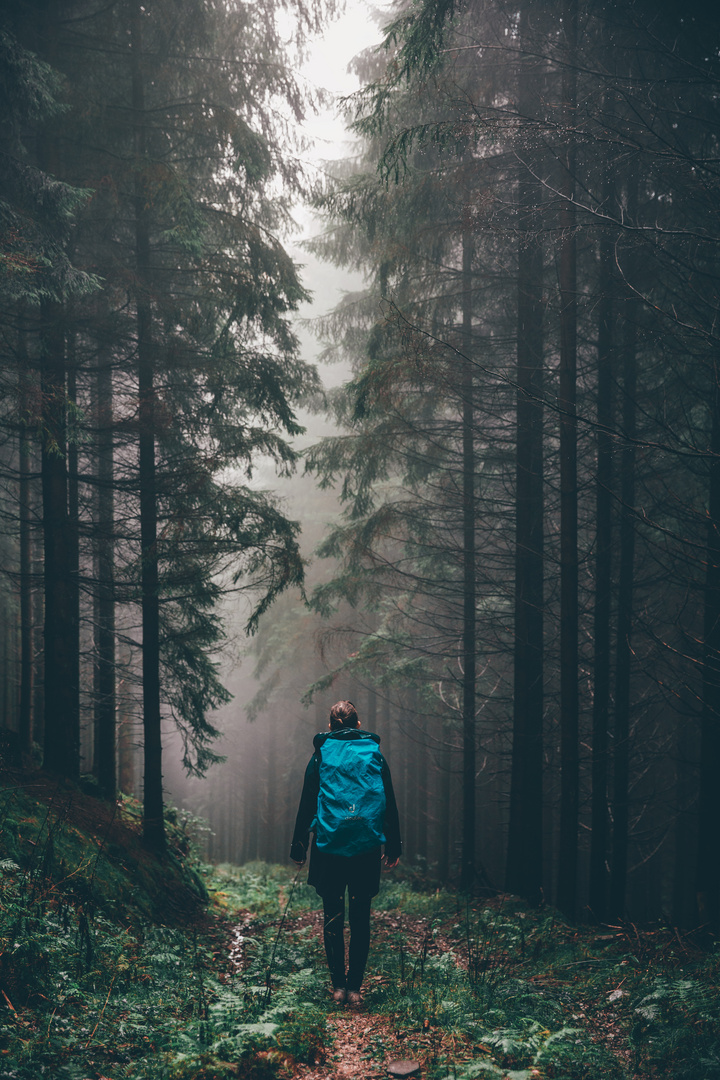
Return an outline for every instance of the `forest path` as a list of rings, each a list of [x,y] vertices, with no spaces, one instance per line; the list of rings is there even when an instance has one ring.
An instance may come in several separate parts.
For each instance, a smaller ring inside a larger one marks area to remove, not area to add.
[[[346,1007],[336,1007],[328,1016],[328,1027],[330,1050],[327,1060],[317,1065],[298,1064],[295,1068],[295,1076],[301,1080],[349,1080],[353,1077],[379,1078],[387,1076],[387,1064],[402,1055],[401,1047],[394,1045],[397,1041],[387,1017],[365,1013],[363,1009],[351,1010]]]
[[[425,1073],[426,1057],[437,1054],[437,1038],[414,1031],[412,1053],[406,1049],[405,1042],[409,1032],[398,1028],[389,1016],[372,1012],[365,1001],[360,1007],[339,1006],[328,1000],[328,1055],[324,1062],[313,1065],[297,1064],[294,1071],[295,1080],[349,1080],[356,1077],[374,1079],[387,1077],[389,1063],[410,1058],[421,1063],[421,1073]],[[394,947],[389,938],[401,932],[409,953],[419,952],[424,944],[427,951],[439,951],[443,946],[436,941],[431,944],[430,921],[422,918],[409,918],[397,912],[376,911],[372,913],[373,942],[389,948]],[[287,920],[289,931],[310,926],[322,949],[322,913],[315,911]],[[381,977],[373,974],[369,967],[366,977],[366,985],[381,981]],[[418,1044],[426,1043],[426,1052],[418,1051]]]
[[[412,1059],[420,1064],[422,1077],[440,1058],[458,1063],[473,1060],[477,1055],[466,1041],[418,1016],[416,1022],[403,1027],[391,1014],[374,1012],[366,1000],[360,1007],[340,1006],[332,1002],[328,980],[326,1054],[312,1064],[293,1062],[293,1080],[348,1080],[352,1077],[366,1077],[370,1080],[385,1080],[392,1061]],[[373,949],[403,949],[410,969],[424,957],[452,952],[460,966],[467,967],[467,950],[447,938],[430,919],[396,910],[372,912]],[[584,1029],[592,1041],[608,1050],[624,1069],[626,1077],[633,1077],[632,1056],[626,1034],[614,1009],[598,1009],[597,1002],[573,995],[575,1001],[567,1003],[567,1025]],[[306,911],[284,919],[283,934],[310,933],[315,940],[318,963],[323,955],[322,932],[322,911]],[[535,987],[557,992],[558,979],[539,973],[531,977]],[[372,987],[386,983],[386,977],[373,972],[371,962],[366,975],[365,988],[370,998]],[[252,936],[253,930],[249,918],[237,929]],[[544,1073],[533,1068],[523,1071],[525,1076],[540,1077]],[[497,959],[502,967],[510,959],[502,952]],[[287,899],[281,889],[282,910]]]
[[[438,1036],[416,1031],[412,1032],[413,1049],[409,1051],[404,1044],[410,1032],[397,1027],[390,1016],[372,1012],[365,1001],[358,1007],[336,1005],[331,999],[330,983],[328,979],[327,1023],[328,1029],[327,1056],[313,1064],[295,1062],[293,1068],[293,1080],[348,1080],[352,1077],[386,1078],[390,1062],[411,1058],[419,1062],[423,1074],[427,1056],[437,1056]],[[401,935],[409,956],[425,948],[427,954],[441,952],[447,945],[444,938],[432,940],[429,920],[421,917],[409,917],[398,912],[378,911],[372,913],[373,941],[385,948],[397,948],[397,934]],[[318,953],[323,954],[323,917],[321,911],[306,911],[285,919],[283,933],[290,935],[309,928],[317,943]],[[258,927],[248,912],[248,916],[236,929],[236,942]],[[230,960],[236,968],[243,966],[243,950],[235,944],[230,948]],[[366,985],[382,981],[382,977],[367,971]],[[285,891],[281,889],[279,898],[281,910],[285,908],[286,898]],[[345,931],[347,944],[349,931],[347,925]],[[423,1043],[425,1052],[418,1052]]]

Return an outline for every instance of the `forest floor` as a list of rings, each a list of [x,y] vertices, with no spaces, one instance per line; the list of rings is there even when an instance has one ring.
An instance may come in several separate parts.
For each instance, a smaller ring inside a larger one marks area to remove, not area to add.
[[[362,1007],[338,1006],[331,1001],[329,983],[324,986],[325,1035],[321,1043],[307,1044],[303,1060],[294,1060],[288,1073],[301,1080],[348,1080],[352,1077],[385,1078],[392,1061],[417,1061],[423,1077],[468,1080],[485,1077],[525,1080],[548,1077],[557,1080],[639,1080],[650,1077],[720,1079],[720,994],[717,983],[718,953],[688,935],[667,927],[570,927],[555,911],[531,912],[512,896],[470,900],[439,889],[428,890],[413,876],[408,880],[385,880],[373,914],[373,938]],[[235,932],[243,947],[229,949],[233,970],[246,978],[257,943],[256,934],[270,936],[279,969],[275,978],[270,964],[270,990],[281,986],[288,959],[297,966],[312,961],[314,982],[323,971],[322,914],[316,909],[293,911],[262,926],[248,914]],[[288,886],[279,885],[278,910],[286,910]],[[307,890],[301,889],[300,906],[314,903]]]
[[[438,887],[410,868],[386,875],[373,907],[373,936],[361,1007],[337,1006],[331,998],[323,951],[320,901],[287,867],[253,864],[240,868],[202,866],[193,852],[193,822],[173,811],[168,814],[169,851],[163,859],[142,848],[137,805],[128,799],[109,807],[71,786],[32,776],[0,774],[0,1080],[339,1080],[384,1078],[393,1060],[417,1061],[423,1080],[720,1080],[720,951],[668,927],[571,927],[551,909],[530,911],[514,897],[471,898]]]

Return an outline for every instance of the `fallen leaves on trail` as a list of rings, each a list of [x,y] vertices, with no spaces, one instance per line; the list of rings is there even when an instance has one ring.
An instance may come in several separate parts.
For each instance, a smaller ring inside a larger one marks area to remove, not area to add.
[[[387,1063],[397,1057],[399,1044],[386,1018],[375,1016],[368,1022],[368,1016],[358,1013],[344,1012],[328,1016],[328,1029],[333,1043],[328,1062],[320,1067],[297,1065],[295,1072],[296,1080],[347,1080],[353,1077],[379,1078],[387,1075]],[[381,1042],[383,1053],[378,1057],[378,1047]]]

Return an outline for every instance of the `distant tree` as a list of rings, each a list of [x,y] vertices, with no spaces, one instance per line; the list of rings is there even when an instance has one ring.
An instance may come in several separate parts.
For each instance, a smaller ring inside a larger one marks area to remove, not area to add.
[[[526,2],[520,10],[519,35],[522,54],[518,69],[518,111],[531,122],[524,134],[523,162],[535,162],[535,168],[520,167],[517,178],[517,198],[519,221],[517,295],[517,355],[515,518],[514,642],[513,669],[513,734],[508,835],[505,884],[508,891],[525,896],[531,903],[539,903],[543,888],[543,731],[544,709],[544,514],[545,500],[543,406],[545,376],[544,309],[544,248],[538,226],[543,210],[543,188],[537,177],[544,150],[537,143],[537,123],[542,120],[541,105],[545,60],[538,61],[532,46],[537,31],[538,7]]]
[[[577,0],[564,0],[562,7],[561,81],[559,171],[558,241],[557,260],[559,296],[560,348],[559,363],[560,549],[560,714],[561,799],[560,810],[557,903],[569,919],[574,918],[576,909],[579,810],[579,634],[577,405],[578,280],[575,199],[577,176],[577,151],[574,127],[577,116],[577,71],[578,13]]]

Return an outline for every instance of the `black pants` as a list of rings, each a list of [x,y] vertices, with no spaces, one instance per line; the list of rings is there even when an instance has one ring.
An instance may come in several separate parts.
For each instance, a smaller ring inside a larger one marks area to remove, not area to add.
[[[334,891],[331,895],[323,895],[324,923],[324,943],[333,986],[336,989],[345,987],[349,990],[359,991],[361,986],[369,951],[370,937],[370,911],[372,898],[366,895],[354,896],[350,891],[349,900],[349,922],[350,930],[349,963],[346,977],[345,966],[344,925],[345,909],[345,888],[341,893]]]

